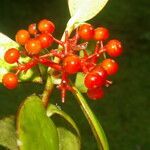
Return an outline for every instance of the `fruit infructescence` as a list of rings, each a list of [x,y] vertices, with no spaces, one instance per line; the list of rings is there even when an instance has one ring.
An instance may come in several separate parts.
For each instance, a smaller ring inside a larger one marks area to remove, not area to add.
[[[57,39],[52,35],[55,29],[55,26],[53,22],[47,19],[42,19],[38,24],[34,23],[29,25],[28,30],[23,29],[19,30],[16,34],[16,40],[23,48],[19,52],[17,49],[13,48],[7,50],[4,56],[5,61],[10,64],[15,63],[18,65],[13,69],[17,71],[14,73],[8,73],[3,76],[3,85],[9,89],[12,89],[17,87],[19,79],[17,77],[20,73],[28,70],[40,64],[47,66],[52,68],[60,74],[61,78],[61,83],[57,85],[57,88],[61,90],[62,100],[64,102],[65,95],[67,90],[73,91],[69,78],[71,75],[75,75],[79,72],[82,72],[85,76],[84,83],[87,88],[87,94],[90,98],[95,100],[102,98],[104,94],[103,87],[111,85],[111,81],[107,80],[108,76],[113,75],[118,72],[118,63],[112,58],[105,58],[103,54],[113,57],[117,57],[121,55],[122,51],[122,46],[120,41],[113,39],[104,44],[109,37],[109,30],[104,27],[99,27],[95,29],[91,24],[84,23],[74,30],[76,30],[73,36],[69,37],[68,32],[69,31],[65,31],[65,40],[63,41]],[[19,62],[19,58],[21,55],[25,55],[31,58],[29,62],[23,64]],[[87,50],[88,43],[95,41],[95,46],[90,53]],[[62,47],[61,51],[58,49],[51,49],[51,44],[56,43]],[[59,62],[54,62],[54,57],[59,58]],[[80,56],[80,51],[82,51],[84,55]],[[102,58],[102,62],[99,62],[99,58]]]

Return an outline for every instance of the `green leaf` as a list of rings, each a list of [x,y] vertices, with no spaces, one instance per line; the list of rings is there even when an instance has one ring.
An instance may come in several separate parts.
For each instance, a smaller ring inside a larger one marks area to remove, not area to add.
[[[56,127],[51,119],[47,117],[46,112],[46,111],[40,98],[36,96],[33,95],[33,96],[27,98],[23,104],[21,105],[17,119],[17,131],[19,139],[19,145],[20,150],[59,150],[59,146],[58,135]]]
[[[75,85],[81,93],[86,93],[87,91],[87,89],[84,83],[85,74],[84,74],[80,72],[78,74],[77,72],[75,83]]]
[[[59,137],[59,148],[60,146],[59,150],[78,150],[82,149],[80,147],[80,141],[78,136],[71,131],[65,127],[58,127],[57,129]]]
[[[78,128],[76,124],[70,116],[59,108],[58,106],[51,104],[47,107],[47,115],[48,117],[52,117],[53,115],[57,115],[65,119],[75,130],[79,137],[80,137],[80,133]]]
[[[21,82],[31,81],[37,83],[42,83],[43,82],[42,77],[40,74],[40,73],[37,67],[33,67],[35,68],[30,69],[26,72],[21,72],[19,75],[19,80],[23,81]]]
[[[68,2],[70,13],[73,21],[74,20],[76,24],[76,22],[81,23],[91,19],[95,16],[101,11],[108,1],[109,0],[68,0]]]
[[[12,70],[12,68],[16,66],[16,64],[8,64],[8,63],[4,61],[4,55],[6,51],[10,48],[17,48],[19,50],[21,49],[20,45],[11,39],[7,36],[1,33],[0,34],[0,82],[1,84],[3,75]],[[19,78],[21,82],[22,81],[29,81],[41,83],[42,81],[42,79],[37,69],[34,68],[29,70],[25,73],[20,74]],[[28,57],[22,57],[18,60],[22,63],[26,63],[31,59]]]
[[[1,120],[0,121],[0,145],[7,148],[11,150],[15,150],[19,149],[17,147],[17,139],[15,127],[15,121],[14,117],[9,117],[5,118]]]
[[[70,116],[63,111],[57,106],[50,104],[47,109],[47,115],[50,117],[52,117],[57,127],[57,129],[59,137],[59,150],[80,150],[81,145],[80,140],[80,133],[76,124]]]

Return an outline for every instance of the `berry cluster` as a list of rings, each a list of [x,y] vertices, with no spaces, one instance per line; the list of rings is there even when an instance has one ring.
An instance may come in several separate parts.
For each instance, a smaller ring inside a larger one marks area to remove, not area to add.
[[[115,39],[109,41],[104,45],[105,40],[107,40],[109,36],[109,32],[107,28],[101,27],[94,29],[91,24],[83,24],[79,26],[76,30],[74,35],[70,37],[67,30],[65,33],[65,40],[63,41],[57,39],[52,35],[55,29],[55,26],[50,20],[44,19],[37,24],[33,24],[29,25],[28,30],[19,30],[16,34],[16,41],[22,46],[22,50],[18,51],[17,49],[13,48],[7,50],[4,57],[5,61],[10,64],[17,63],[17,67],[15,67],[15,73],[8,73],[4,75],[2,81],[5,87],[9,89],[13,89],[17,87],[18,83],[18,74],[26,71],[40,64],[53,68],[53,76],[55,71],[59,73],[61,77],[61,83],[56,87],[61,90],[62,102],[64,102],[66,90],[74,91],[70,84],[69,76],[77,74],[79,72],[85,73],[84,84],[88,88],[87,95],[92,99],[99,99],[103,97],[104,93],[102,87],[105,86],[109,86],[111,83],[111,81],[107,80],[108,76],[115,74],[118,70],[118,65],[114,59],[110,58],[106,58],[106,54],[112,57],[117,57],[122,53],[122,49],[121,42]],[[88,44],[91,40],[95,40],[95,47],[90,54],[87,52],[87,48]],[[18,59],[22,56],[27,56],[31,58],[29,62],[25,63],[20,63]],[[51,46],[53,43],[57,43],[61,48],[56,49],[52,49]],[[78,55],[81,50],[83,52],[83,56]],[[59,61],[55,62],[56,56]],[[103,59],[101,63],[100,61],[99,57]]]

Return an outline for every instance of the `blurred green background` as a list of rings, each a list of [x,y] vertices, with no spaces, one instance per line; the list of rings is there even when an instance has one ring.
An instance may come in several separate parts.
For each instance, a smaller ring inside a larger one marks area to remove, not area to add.
[[[113,77],[114,84],[106,90],[106,94],[105,98],[99,101],[95,102],[88,100],[89,104],[102,124],[103,127],[107,135],[111,150],[150,150],[150,48],[150,8],[149,10],[150,0],[110,0],[107,5],[94,19],[89,22],[96,26],[102,25],[110,29],[111,37],[119,39],[123,42],[124,48],[124,52],[122,56],[116,60],[120,63],[119,73]],[[55,35],[58,39],[60,37],[70,16],[68,11],[67,0],[42,0],[44,1],[36,0],[0,0],[0,31],[14,39],[14,36],[17,30],[21,28],[26,28],[30,23],[37,22],[41,19],[48,18],[52,20],[56,25],[56,30]],[[0,118],[11,114],[15,114],[20,102],[29,95],[35,92],[40,95],[43,87],[42,85],[25,83],[21,85],[16,89],[12,91],[7,90],[0,84]],[[66,99],[67,99],[65,104],[61,104],[60,99],[58,96],[58,90],[53,95],[54,103],[58,103],[61,107],[73,117],[80,129],[82,136],[82,150],[97,150],[96,142],[90,130],[89,126],[73,96],[68,94]]]

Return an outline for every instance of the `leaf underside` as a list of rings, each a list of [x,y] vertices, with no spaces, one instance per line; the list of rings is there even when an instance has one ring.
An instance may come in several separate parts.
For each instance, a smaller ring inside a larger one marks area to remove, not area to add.
[[[74,17],[76,22],[82,22],[80,23],[87,21],[91,19],[95,16],[101,11],[108,1],[109,0],[68,0],[69,9],[70,11],[71,17]]]

